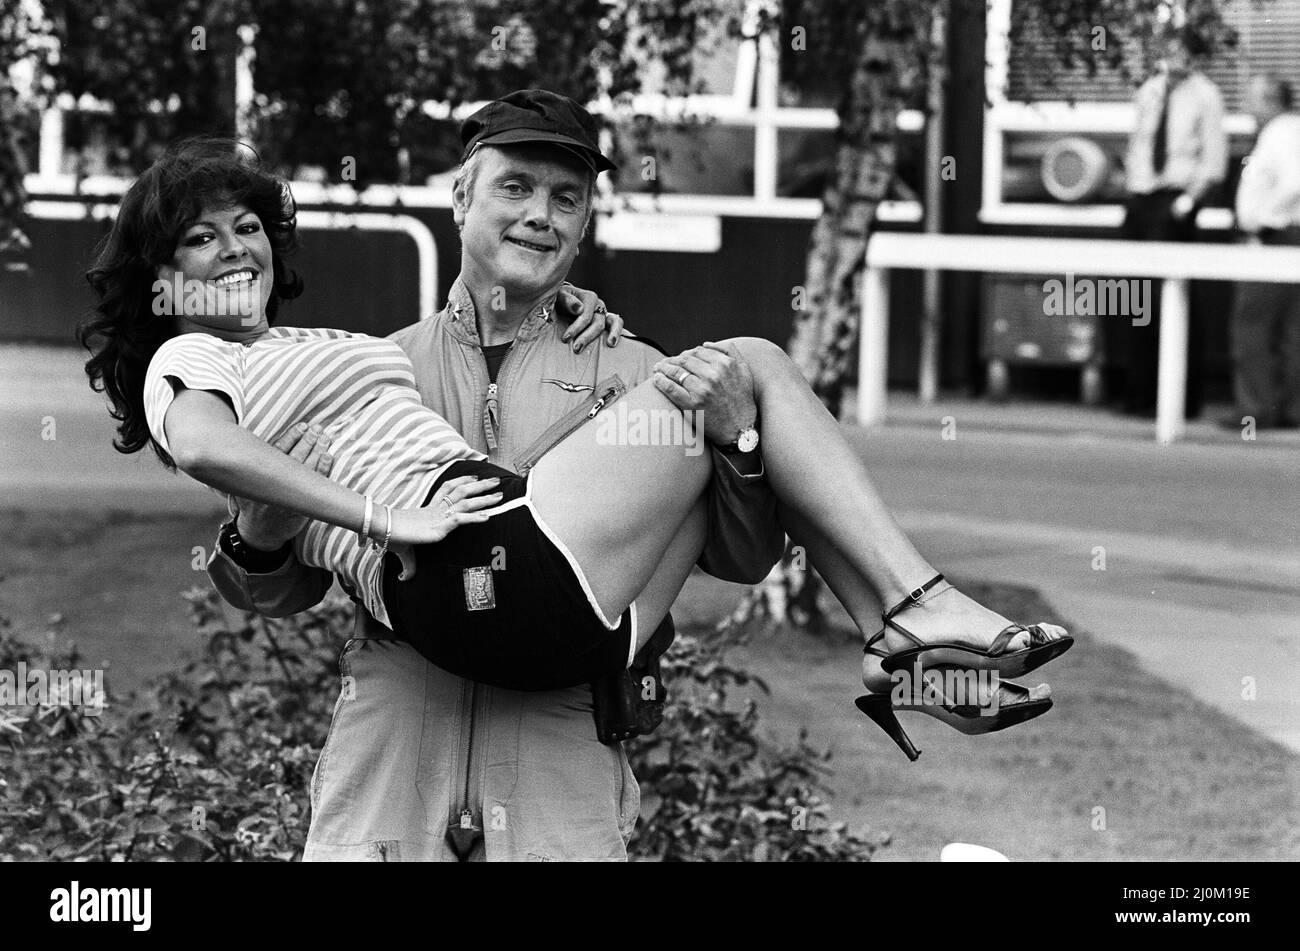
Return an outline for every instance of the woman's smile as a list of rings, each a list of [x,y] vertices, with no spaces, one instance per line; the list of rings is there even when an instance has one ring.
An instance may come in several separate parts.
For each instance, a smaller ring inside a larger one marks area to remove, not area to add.
[[[183,301],[173,300],[170,312],[177,317],[182,332],[200,330],[231,340],[244,340],[261,336],[267,325],[265,312],[273,282],[264,278],[272,267],[272,253],[269,240],[257,215],[245,206],[237,204],[226,208],[205,207],[196,221],[186,227],[180,238],[172,261],[159,269],[159,277],[164,281],[171,296],[183,294]]]

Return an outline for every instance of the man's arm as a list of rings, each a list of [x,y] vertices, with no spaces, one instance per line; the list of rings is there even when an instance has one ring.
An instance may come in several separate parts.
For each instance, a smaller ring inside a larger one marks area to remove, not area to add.
[[[740,470],[751,467],[743,457],[729,456],[712,447],[715,474],[707,493],[708,530],[705,545],[698,563],[702,570],[722,580],[751,585],[761,582],[784,553],[786,537],[776,515],[777,500],[762,469],[761,449],[745,456],[756,456],[756,473],[746,474]]]
[[[239,565],[219,541],[207,566],[209,578],[224,600],[236,608],[273,618],[286,617],[308,609],[319,603],[331,587],[333,577],[329,571],[303,564],[291,550],[287,552],[282,565],[264,573],[253,572]]]
[[[1188,191],[1191,198],[1198,204],[1211,189],[1224,181],[1226,177],[1229,152],[1228,137],[1224,123],[1224,106],[1222,96],[1213,84],[1209,84],[1202,104],[1199,125],[1202,141],[1196,177]]]

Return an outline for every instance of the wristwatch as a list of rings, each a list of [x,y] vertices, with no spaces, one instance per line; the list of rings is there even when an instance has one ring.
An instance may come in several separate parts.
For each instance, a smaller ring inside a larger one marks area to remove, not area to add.
[[[719,451],[729,455],[742,454],[747,454],[757,450],[759,443],[759,434],[756,426],[752,424],[741,429],[736,440],[728,444],[718,446]]]
[[[219,547],[235,564],[247,572],[257,574],[266,574],[277,570],[286,563],[292,548],[292,541],[287,542],[277,550],[268,552],[250,547],[238,532],[236,526],[236,518],[222,524],[218,538]]]

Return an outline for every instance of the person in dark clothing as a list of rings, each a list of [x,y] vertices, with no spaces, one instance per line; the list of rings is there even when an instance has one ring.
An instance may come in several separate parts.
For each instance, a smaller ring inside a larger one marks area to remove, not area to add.
[[[1125,240],[1180,242],[1196,241],[1196,217],[1209,192],[1225,179],[1228,151],[1222,95],[1215,84],[1192,66],[1206,51],[1202,40],[1186,28],[1166,32],[1161,39],[1163,56],[1159,71],[1142,85],[1135,96],[1136,124],[1129,142],[1126,167],[1128,198],[1121,236]],[[1119,320],[1109,325],[1108,345],[1111,361],[1123,369],[1123,409],[1134,415],[1154,416],[1156,400],[1160,305],[1158,295],[1151,309],[1151,320],[1143,327]],[[1189,316],[1188,381],[1185,414],[1189,419],[1199,415],[1202,400],[1199,358],[1203,349],[1204,327],[1193,293]]]

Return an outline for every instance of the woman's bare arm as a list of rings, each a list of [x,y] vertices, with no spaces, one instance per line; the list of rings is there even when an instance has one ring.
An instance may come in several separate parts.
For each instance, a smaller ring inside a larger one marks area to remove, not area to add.
[[[181,388],[166,412],[163,424],[173,459],[180,470],[215,489],[267,504],[278,506],[351,531],[361,531],[364,515],[364,496],[307,468],[238,425],[230,405],[213,391]],[[479,494],[494,486],[493,481],[465,479],[446,481],[439,493],[455,484],[463,486],[456,498],[467,498],[459,505],[469,509],[495,504],[492,496]],[[429,516],[421,520],[425,527],[418,541],[437,541],[458,525],[484,519],[471,509],[435,519],[441,532],[427,525]],[[383,515],[377,511],[371,534],[385,530]],[[407,533],[394,530],[394,538],[404,540]]]
[[[181,388],[166,412],[163,424],[176,466],[199,481],[221,491],[286,508],[303,515],[355,531],[361,530],[365,497],[302,466],[238,425],[233,411],[223,398],[210,391]]]

